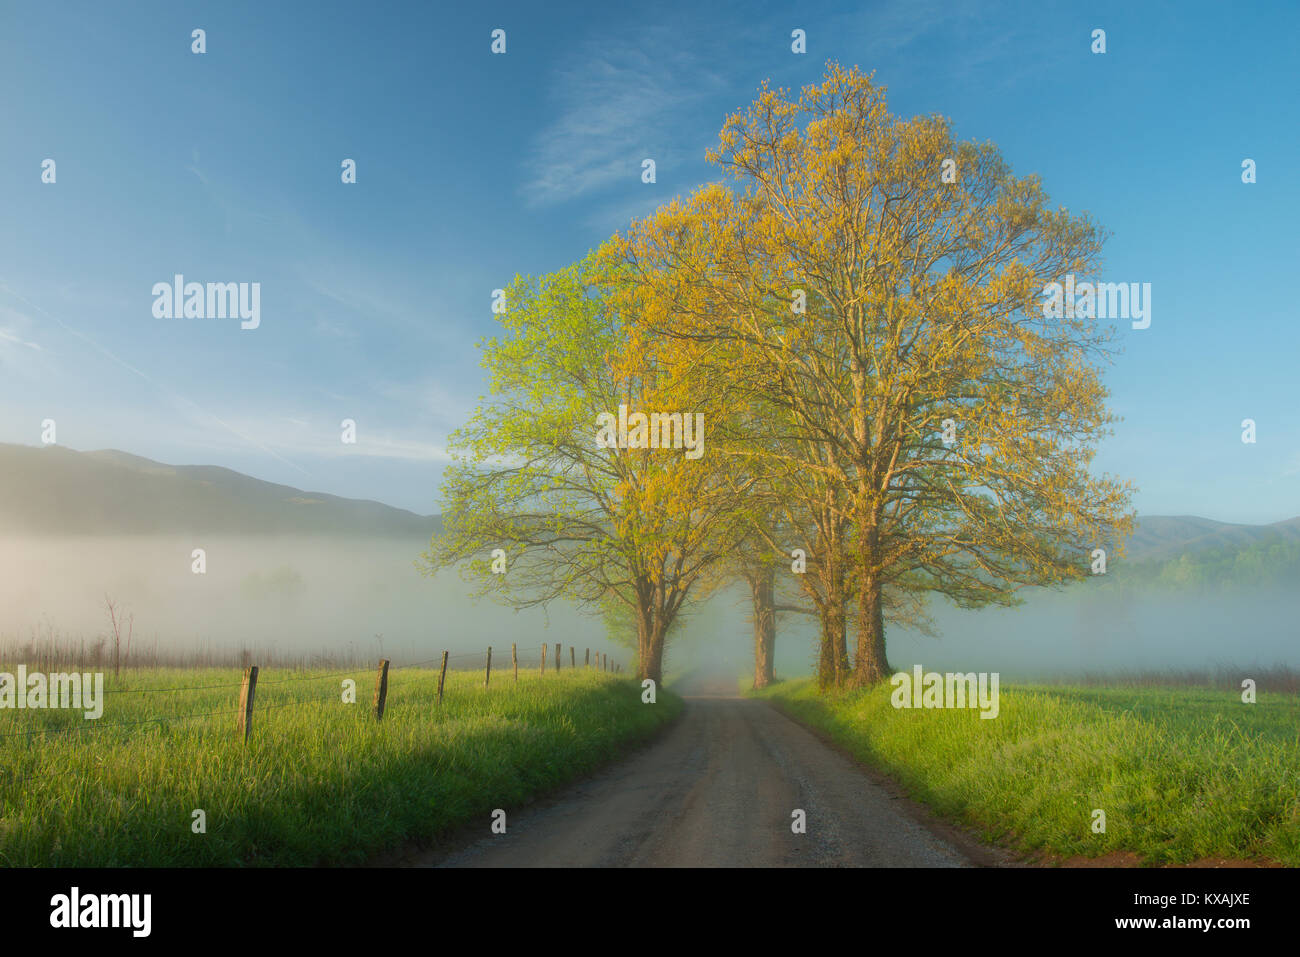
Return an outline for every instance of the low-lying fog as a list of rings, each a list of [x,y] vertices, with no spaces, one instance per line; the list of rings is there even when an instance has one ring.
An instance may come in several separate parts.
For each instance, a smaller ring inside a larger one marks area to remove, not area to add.
[[[517,641],[524,662],[534,661],[541,642],[593,648],[631,664],[633,653],[605,641],[603,623],[568,606],[517,613],[488,599],[471,599],[469,586],[454,571],[426,579],[413,565],[425,544],[386,539],[137,537],[133,538],[9,539],[0,544],[0,648],[54,633],[59,641],[91,643],[109,631],[105,593],[134,618],[133,651],[150,650],[156,639],[160,656],[206,649],[272,649],[281,655],[352,654],[362,659],[385,654],[399,663],[433,658],[445,648],[455,654],[507,648]],[[961,611],[941,603],[933,610],[941,635],[935,639],[891,627],[888,634],[890,664],[900,670],[920,662],[927,670],[998,671],[1010,677],[1237,666],[1300,665],[1300,599],[1290,592],[1135,592],[1117,588],[1088,589],[1034,596],[1024,608]],[[731,589],[697,609],[685,621],[668,656],[668,674],[695,666],[739,674],[752,671],[748,598],[742,589]],[[806,616],[782,614],[778,630],[777,671],[782,677],[808,673],[816,662],[815,622]],[[206,550],[206,574],[192,573],[194,548]]]
[[[1300,669],[1300,595],[1283,589],[1202,593],[1163,591],[1138,592],[1118,587],[1092,588],[1087,581],[1063,592],[1033,590],[1022,607],[965,611],[938,600],[931,609],[937,637],[887,625],[887,654],[892,668],[904,671],[919,663],[927,670],[999,672],[1011,679],[1058,678],[1087,675],[1283,666]],[[685,625],[668,669],[697,666],[715,670],[753,672],[748,595],[738,588],[714,599]],[[778,619],[776,671],[779,678],[807,674],[815,670],[817,651],[815,618],[783,612]],[[850,629],[849,647],[852,654],[856,635]]]
[[[126,614],[134,614],[134,650],[151,648],[156,636],[159,653],[208,647],[272,649],[281,654],[354,654],[410,661],[429,659],[446,649],[455,654],[521,644],[521,653],[544,641],[616,651],[604,642],[601,623],[565,608],[516,612],[487,599],[469,599],[470,589],[454,571],[426,578],[412,564],[427,544],[388,539],[269,538],[155,537],[7,540],[0,544],[0,637],[6,645],[54,630],[60,639],[91,641],[110,630],[104,595],[112,596]],[[205,549],[206,573],[193,573],[192,551]]]

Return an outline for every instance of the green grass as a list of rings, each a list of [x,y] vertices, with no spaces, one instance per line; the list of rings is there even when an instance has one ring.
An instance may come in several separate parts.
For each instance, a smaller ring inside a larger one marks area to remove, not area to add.
[[[516,686],[508,669],[493,672],[490,690],[482,689],[482,672],[449,672],[441,710],[434,704],[437,670],[403,669],[391,671],[385,716],[377,724],[371,707],[373,668],[299,681],[320,673],[263,671],[258,683],[253,734],[247,747],[237,739],[233,712],[178,721],[175,716],[235,711],[241,672],[235,669],[125,671],[117,684],[109,674],[105,713],[97,722],[84,720],[80,712],[0,709],[0,866],[200,866],[357,864],[411,839],[431,841],[457,826],[481,820],[485,835],[495,807],[515,815],[524,801],[595,768],[651,734],[680,711],[680,699],[661,689],[656,706],[641,704],[639,687],[631,678],[592,671],[521,671]],[[342,703],[341,681],[356,679],[358,704]],[[206,811],[207,834],[191,831],[193,809]],[[35,736],[13,732],[67,728],[70,732]],[[134,693],[213,685],[210,689],[170,693]]]
[[[1096,857],[1119,851],[1135,852],[1148,864],[1182,864],[1205,858],[1260,859],[1300,867],[1300,696],[1260,692],[1257,704],[1242,704],[1239,693],[1198,688],[1002,686],[998,718],[981,720],[978,710],[893,708],[890,684],[832,698],[820,696],[810,680],[795,680],[750,694],[775,702],[798,719],[825,732],[865,762],[886,771],[914,796],[947,817],[975,827],[986,838],[1025,851],[1064,857]],[[1106,833],[1092,833],[1092,809],[1106,811]]]

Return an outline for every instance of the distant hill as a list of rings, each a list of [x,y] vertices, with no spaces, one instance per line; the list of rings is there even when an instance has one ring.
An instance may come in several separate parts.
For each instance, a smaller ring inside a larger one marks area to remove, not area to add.
[[[411,538],[425,541],[442,526],[437,516],[423,516],[373,501],[350,499],[263,481],[217,466],[172,466],[116,450],[80,452],[59,446],[37,447],[0,443],[0,533],[82,535],[179,533],[292,534]],[[1273,542],[1300,544],[1300,517],[1267,525],[1231,524],[1193,516],[1141,516],[1128,544],[1127,562],[1165,562],[1190,554],[1212,550],[1242,550]]]
[[[1127,544],[1127,560],[1147,562],[1167,561],[1184,555],[1212,549],[1238,550],[1269,542],[1300,544],[1300,517],[1265,525],[1231,524],[1193,516],[1147,516],[1139,518],[1136,529]]]
[[[350,499],[266,482],[217,466],[171,466],[115,450],[80,452],[59,446],[35,447],[0,443],[0,534],[77,535],[226,533],[240,535],[280,534],[407,538],[425,542],[441,525],[437,516],[423,516],[373,501]]]

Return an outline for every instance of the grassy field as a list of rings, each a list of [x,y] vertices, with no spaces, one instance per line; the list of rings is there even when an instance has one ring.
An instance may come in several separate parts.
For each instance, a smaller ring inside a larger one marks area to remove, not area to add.
[[[1206,858],[1253,859],[1300,867],[1300,696],[1260,692],[1256,704],[1242,704],[1239,692],[1190,687],[1123,687],[1003,686],[999,717],[981,720],[978,710],[895,709],[890,702],[891,685],[836,697],[819,696],[810,680],[795,680],[750,694],[771,700],[802,722],[819,728],[865,762],[884,770],[911,794],[940,813],[977,829],[986,839],[1055,858],[1097,857],[1115,852],[1135,852],[1146,864],[1183,864]],[[1092,833],[1093,809],[1106,812],[1106,833]]]
[[[526,799],[580,775],[648,736],[680,711],[681,700],[661,690],[655,706],[641,704],[639,686],[629,677],[591,671],[520,671],[517,686],[508,669],[493,673],[490,689],[484,692],[482,671],[449,672],[442,709],[434,705],[438,670],[393,669],[384,719],[376,723],[371,706],[374,668],[323,675],[266,669],[258,681],[252,738],[246,747],[234,733],[240,670],[212,669],[125,671],[116,683],[109,672],[105,712],[96,722],[69,711],[0,710],[0,866],[200,866],[357,864],[409,839],[432,840],[451,828],[480,820],[487,835],[493,808],[513,814]],[[355,678],[357,704],[343,704],[341,681]],[[206,811],[207,833],[192,833],[193,810]],[[61,733],[30,735],[37,728]]]

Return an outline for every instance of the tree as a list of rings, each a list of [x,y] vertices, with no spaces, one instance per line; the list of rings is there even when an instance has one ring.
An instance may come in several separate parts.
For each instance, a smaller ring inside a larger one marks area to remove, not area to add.
[[[623,312],[644,303],[621,296],[620,268],[606,250],[597,250],[580,262],[540,280],[519,276],[507,291],[502,336],[482,344],[492,394],[450,441],[455,461],[444,478],[443,530],[423,557],[426,574],[456,563],[478,579],[480,592],[495,592],[519,609],[565,598],[605,614],[611,601],[628,607],[636,623],[638,677],[661,681],[665,640],[687,597],[712,587],[708,573],[730,546],[722,484],[703,434],[691,431],[695,449],[686,445],[686,429],[716,412],[693,405],[689,378],[668,375],[654,343],[632,343]],[[498,573],[493,573],[493,550],[498,548]]]
[[[1097,443],[1112,423],[1100,374],[1113,334],[1083,313],[1049,317],[1041,304],[1045,288],[1070,273],[1091,275],[1098,269],[1102,235],[1088,219],[1050,208],[1037,177],[1016,178],[992,144],[960,143],[940,116],[901,120],[887,113],[883,90],[857,71],[831,64],[822,85],[805,87],[798,99],[764,86],[752,106],[728,119],[712,157],[734,178],[739,192],[715,183],[635,226],[621,249],[634,281],[655,287],[673,309],[637,317],[652,333],[694,342],[691,356],[718,386],[738,390],[753,402],[749,464],[789,498],[790,518],[814,531],[819,572],[806,589],[823,617],[823,685],[841,680],[838,651],[852,594],[857,632],[853,680],[864,685],[886,676],[885,620],[890,611],[915,618],[927,594],[940,593],[962,607],[1017,603],[1019,589],[1083,577],[1090,543],[1119,539],[1131,529],[1130,485],[1088,471]]]
[[[118,602],[106,594],[105,599],[106,608],[109,615],[113,636],[113,663],[115,679],[120,674],[121,652],[121,637],[120,633],[123,620],[120,616]],[[127,654],[128,661],[133,630],[134,612],[124,619],[128,625]],[[98,662],[98,652],[95,658]]]

